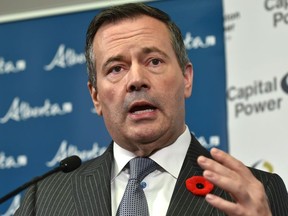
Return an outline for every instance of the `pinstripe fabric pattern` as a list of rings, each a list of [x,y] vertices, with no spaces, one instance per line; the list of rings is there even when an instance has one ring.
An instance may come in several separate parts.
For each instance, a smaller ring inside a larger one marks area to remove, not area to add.
[[[96,215],[102,216],[111,215],[111,180],[110,175],[113,157],[113,153],[112,145],[110,145],[105,153],[101,156],[88,162],[82,164],[81,167],[70,173],[64,173],[60,172],[48,177],[36,185],[34,185],[28,189],[22,204],[15,214],[17,216],[66,216],[98,216]]]
[[[266,193],[269,200],[269,202],[272,213],[273,216],[288,216],[288,197],[287,190],[283,181],[277,174],[272,174],[263,172],[255,169],[251,169],[252,172],[256,178],[260,180],[263,184],[265,188]]]
[[[216,216],[225,215],[207,203],[204,198],[200,196],[196,196],[186,189],[185,182],[189,177],[196,175],[202,175],[203,171],[198,165],[196,159],[197,161],[198,156],[203,155],[207,157],[211,157],[208,151],[201,146],[196,139],[192,136],[191,144],[189,148],[185,159],[179,176],[175,187],[167,213],[167,216],[171,216],[200,215],[214,215]],[[223,193],[222,189],[215,187],[213,193],[219,196]]]
[[[185,159],[179,176],[175,187],[173,195],[171,199],[170,205],[167,212],[167,216],[207,216],[222,216],[226,214],[213,207],[207,203],[203,197],[199,196],[195,196],[186,189],[185,182],[186,179],[194,175],[202,175],[203,171],[198,165],[196,161],[199,156],[203,155],[207,157],[211,157],[210,153],[203,147],[199,143],[192,134],[192,140]],[[264,186],[269,200],[272,213],[273,216],[288,216],[288,195],[283,180],[277,175],[268,173],[251,168],[250,168],[255,177],[261,181]],[[227,200],[232,201],[231,196],[220,188],[215,186],[212,193],[223,198]]]
[[[113,158],[113,150],[111,144],[105,153],[101,156],[84,164],[79,168],[71,173],[58,173],[49,177],[28,189],[25,197],[21,206],[15,215],[19,216],[59,216],[111,216],[111,169]],[[198,165],[196,161],[199,155],[210,157],[209,152],[199,144],[197,140],[192,136],[191,144],[189,148],[173,193],[169,207],[167,212],[167,216],[223,216],[224,213],[213,207],[208,204],[203,197],[195,196],[185,188],[185,180],[194,175],[201,175],[203,171]],[[259,170],[251,169],[252,173],[263,183],[269,200],[273,216],[288,216],[288,193],[282,180],[277,174],[270,174]],[[232,200],[228,193],[215,186],[213,193],[228,200]]]

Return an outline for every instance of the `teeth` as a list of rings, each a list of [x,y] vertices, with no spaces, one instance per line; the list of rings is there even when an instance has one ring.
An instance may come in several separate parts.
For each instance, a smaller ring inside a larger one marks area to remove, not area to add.
[[[155,111],[152,109],[147,109],[145,110],[141,110],[133,112],[133,114],[139,114]]]

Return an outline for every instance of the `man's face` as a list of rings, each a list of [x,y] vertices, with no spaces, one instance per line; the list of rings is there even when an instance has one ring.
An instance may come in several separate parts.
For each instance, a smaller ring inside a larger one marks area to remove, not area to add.
[[[90,92],[97,114],[103,116],[107,128],[114,141],[124,148],[135,153],[137,156],[147,156],[157,150],[173,143],[177,138],[185,129],[185,98],[190,97],[192,86],[192,77],[193,73],[191,64],[187,64],[184,76],[181,70],[171,44],[169,33],[167,27],[161,22],[153,18],[146,16],[141,16],[135,19],[126,19],[117,23],[107,24],[101,27],[96,34],[94,39],[93,46],[94,54],[96,58],[97,82],[97,92],[89,82],[88,85]]]

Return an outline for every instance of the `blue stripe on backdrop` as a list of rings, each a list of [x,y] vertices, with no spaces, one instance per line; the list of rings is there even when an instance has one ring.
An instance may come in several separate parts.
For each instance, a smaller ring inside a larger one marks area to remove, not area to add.
[[[226,86],[225,60],[224,39],[222,1],[196,0],[192,1],[186,0],[181,0],[177,5],[175,1],[162,2],[153,4],[171,15],[172,19],[180,26],[188,52],[191,61],[194,67],[194,79],[192,97],[187,102],[187,110],[186,114],[187,124],[199,139],[203,145],[207,147],[216,146],[228,152],[227,137],[227,126],[226,121],[227,117],[225,92]]]
[[[111,140],[104,126],[103,120],[93,112],[93,106],[86,85],[87,79],[83,53],[86,29],[90,21],[97,11],[86,12],[1,24],[0,45],[0,165],[1,180],[0,196],[7,193],[32,177],[43,173],[55,166],[64,157],[76,153],[84,160],[94,157],[102,153]],[[150,5],[157,7],[169,13],[182,30],[186,46],[189,51],[189,55],[194,67],[194,85],[192,98],[187,101],[187,123],[192,131],[206,147],[216,146],[227,151],[227,135],[225,89],[225,69],[222,0],[178,0],[176,1],[162,1],[150,3]],[[0,206],[0,215],[12,215],[19,202],[19,195]]]

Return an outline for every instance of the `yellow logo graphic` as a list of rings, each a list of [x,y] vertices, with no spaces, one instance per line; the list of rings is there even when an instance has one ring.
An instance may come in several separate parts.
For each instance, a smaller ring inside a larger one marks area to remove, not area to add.
[[[268,161],[264,160],[260,160],[256,162],[251,166],[254,168],[255,168],[266,171],[272,173],[274,170],[273,165]]]

